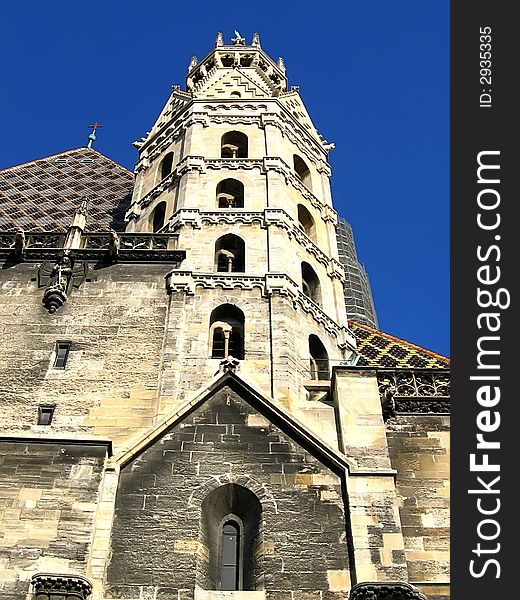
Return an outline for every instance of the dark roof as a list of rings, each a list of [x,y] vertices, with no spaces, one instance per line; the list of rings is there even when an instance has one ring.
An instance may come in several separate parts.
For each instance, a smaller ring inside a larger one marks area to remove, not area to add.
[[[119,231],[124,230],[124,214],[129,205],[135,178],[131,172],[94,150],[82,147],[0,171],[0,231],[10,231],[22,229],[26,231],[66,231],[72,221],[75,210],[84,196],[90,196],[86,229],[91,232],[112,229]]]
[[[359,356],[358,366],[367,366],[390,369],[434,369],[438,368],[447,369],[451,366],[448,358],[368,326],[349,319],[349,326],[357,341],[356,351]]]

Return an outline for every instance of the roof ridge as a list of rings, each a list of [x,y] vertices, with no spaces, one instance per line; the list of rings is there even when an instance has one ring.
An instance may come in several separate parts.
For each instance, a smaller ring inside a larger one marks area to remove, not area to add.
[[[103,158],[112,163],[129,174],[133,177],[133,173],[125,167],[121,165],[112,159],[106,156],[93,148],[89,148],[85,146],[75,148],[71,149],[65,151],[34,159],[17,165],[13,165],[0,170],[0,174],[1,173],[14,169],[25,167],[36,163],[42,160],[50,159],[69,154],[76,151],[85,150],[89,152],[93,152]]]
[[[380,335],[393,341],[402,343],[408,346],[422,351],[434,357],[450,362],[450,358],[439,354],[423,347],[393,335],[374,328],[368,325],[359,322],[353,319],[348,319],[349,323],[352,323],[359,327]]]

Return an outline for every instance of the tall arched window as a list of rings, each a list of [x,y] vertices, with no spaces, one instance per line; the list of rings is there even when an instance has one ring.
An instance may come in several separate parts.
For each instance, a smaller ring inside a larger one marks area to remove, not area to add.
[[[246,488],[237,484],[225,484],[211,491],[202,502],[201,509],[200,541],[207,552],[199,554],[197,570],[200,574],[198,584],[203,589],[230,591],[236,590],[253,591],[261,585],[262,573],[261,569],[262,551],[262,507],[256,495]]]
[[[223,304],[213,310],[210,316],[210,354],[211,358],[225,358],[229,356],[242,360],[244,357],[244,327],[245,319],[244,314],[237,306],[230,304]]]
[[[153,232],[157,232],[164,226],[165,222],[165,217],[167,205],[163,200],[162,202],[158,203],[154,209],[151,215],[150,219],[152,230]]]
[[[311,178],[310,170],[307,165],[301,157],[295,154],[293,158],[294,169],[299,178],[305,185],[308,189],[312,191]]]
[[[306,262],[302,262],[301,266],[302,280],[302,285],[303,293],[311,299],[312,301],[321,306],[321,289],[318,277],[311,265]]]
[[[173,160],[173,156],[174,158],[173,152],[168,152],[164,157],[161,162],[160,167],[160,182],[172,172]]]
[[[330,374],[328,354],[322,342],[316,335],[312,334],[309,338],[310,368],[311,379],[318,380],[326,380],[330,379]]]
[[[244,186],[240,181],[230,178],[219,182],[216,189],[216,199],[218,208],[244,208]]]
[[[310,239],[316,242],[316,229],[314,220],[312,216],[307,208],[301,204],[298,204],[298,219],[300,227],[306,234]]]
[[[222,527],[220,560],[221,564],[220,589],[225,591],[240,590],[240,575],[242,564],[241,565],[240,546],[241,539],[240,530],[240,526],[237,520],[231,519],[225,522]]]
[[[237,131],[232,131],[224,134],[221,139],[221,158],[248,158],[248,139],[246,135]]]
[[[216,267],[218,272],[245,272],[245,244],[243,239],[233,234],[228,234],[218,239],[215,244],[215,259]]]

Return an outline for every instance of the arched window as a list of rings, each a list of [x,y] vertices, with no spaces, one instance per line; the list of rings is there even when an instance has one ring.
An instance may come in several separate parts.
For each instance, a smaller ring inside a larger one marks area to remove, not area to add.
[[[312,334],[309,338],[310,368],[311,379],[316,380],[326,380],[330,379],[330,375],[328,354],[324,346],[318,337]]]
[[[303,261],[301,265],[302,281],[302,285],[303,293],[311,299],[312,301],[321,306],[321,290],[318,277],[311,265]]]
[[[314,220],[309,211],[306,207],[301,204],[298,204],[298,219],[300,227],[310,239],[316,242],[316,229]]]
[[[215,244],[215,259],[216,267],[218,272],[245,272],[245,244],[243,239],[233,234],[228,234],[218,239]]]
[[[222,525],[220,562],[221,562],[220,590],[226,591],[239,590],[241,566],[240,555],[240,524],[235,520],[228,520]]]
[[[160,182],[172,172],[173,160],[173,152],[168,152],[164,157],[161,162],[160,167]]]
[[[210,354],[211,358],[225,358],[229,356],[242,360],[244,357],[244,325],[245,319],[244,314],[239,308],[234,305],[228,304],[223,304],[212,311],[210,318]]]
[[[165,217],[167,204],[163,201],[158,203],[154,209],[151,215],[150,219],[152,230],[153,232],[157,232],[163,227],[165,223]]]
[[[247,158],[248,154],[248,139],[246,135],[237,131],[232,131],[224,134],[221,139],[221,158]]]
[[[293,155],[293,159],[294,169],[299,178],[305,185],[309,190],[312,190],[311,181],[311,176],[310,171],[307,165],[299,155]]]
[[[228,591],[238,590],[253,591],[262,585],[261,563],[262,559],[262,507],[256,495],[243,486],[231,483],[223,485],[210,492],[202,502],[201,511],[200,541],[207,552],[200,553],[198,559],[199,586],[204,589]]]
[[[240,181],[229,178],[218,183],[216,190],[216,199],[218,208],[244,208],[244,186]]]

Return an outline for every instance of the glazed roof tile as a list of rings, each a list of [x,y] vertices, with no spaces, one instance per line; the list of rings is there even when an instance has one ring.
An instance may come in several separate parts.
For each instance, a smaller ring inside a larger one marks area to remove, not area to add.
[[[71,223],[76,209],[85,195],[91,197],[88,210],[87,231],[106,231],[111,228],[117,231],[124,230],[124,215],[129,204],[134,183],[134,178],[131,172],[94,150],[83,147],[40,159],[0,171],[0,231],[15,231],[21,228],[25,231],[66,231]]]
[[[349,319],[349,326],[358,342],[356,351],[360,357],[357,365],[390,369],[407,369],[411,368],[422,369],[448,369],[450,365],[450,359],[396,337],[355,321]]]

